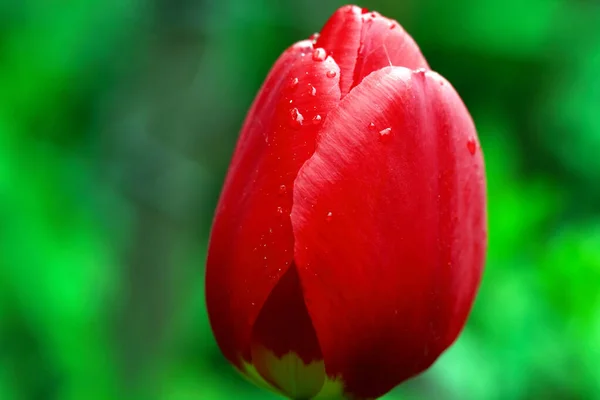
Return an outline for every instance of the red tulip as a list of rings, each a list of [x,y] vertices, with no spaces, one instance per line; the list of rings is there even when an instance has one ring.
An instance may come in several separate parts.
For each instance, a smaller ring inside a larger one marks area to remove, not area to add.
[[[486,247],[485,180],[483,158],[472,119],[456,91],[444,78],[431,70],[414,41],[396,22],[353,6],[345,6],[335,12],[316,39],[294,44],[277,60],[250,110],[242,130],[216,212],[208,254],[206,277],[206,301],[212,328],[223,355],[245,375],[293,399],[377,398],[427,368],[453,343],[465,324],[481,279]]]

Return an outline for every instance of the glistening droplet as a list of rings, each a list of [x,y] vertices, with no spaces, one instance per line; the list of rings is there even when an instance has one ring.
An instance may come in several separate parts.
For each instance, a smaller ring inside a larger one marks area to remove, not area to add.
[[[287,193],[287,189],[286,185],[282,184],[281,186],[280,184],[279,190],[279,194],[282,195],[286,194]]]
[[[337,74],[337,72],[333,70],[330,70],[326,72],[326,76],[329,78],[334,78]]]
[[[325,217],[326,222],[331,222],[333,217],[333,213],[331,211],[327,213],[326,218]]]
[[[467,148],[471,155],[474,155],[476,151],[476,143],[474,138],[470,138],[467,142]]]
[[[321,48],[317,48],[313,51],[312,58],[315,62],[316,61],[320,62],[325,60],[327,56],[325,49]]]
[[[314,44],[317,41],[320,35],[318,32],[316,32],[312,34],[309,38],[309,40],[313,42]]]
[[[312,120],[312,123],[315,125],[317,125],[321,123],[322,119],[322,117],[321,116],[317,114]]]
[[[427,71],[425,68],[420,68],[413,71],[413,73],[421,79],[424,79]]]
[[[290,120],[289,120],[291,128],[300,128],[303,124],[304,119],[303,115],[299,112],[297,108],[294,108],[290,110]]]
[[[380,138],[382,141],[386,141],[390,139],[391,137],[392,131],[391,126],[380,131],[379,134]]]
[[[290,79],[289,86],[289,88],[294,89],[298,86],[299,80],[297,77],[293,77],[295,78]]]
[[[375,122],[371,122],[368,126],[369,130],[374,130],[376,127],[374,123]]]

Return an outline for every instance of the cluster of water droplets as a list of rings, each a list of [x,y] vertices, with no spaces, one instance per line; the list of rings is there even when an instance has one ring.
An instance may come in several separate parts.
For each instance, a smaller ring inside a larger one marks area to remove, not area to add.
[[[294,129],[299,129],[309,122],[297,107],[292,107],[289,111],[289,126]],[[299,90],[307,90],[307,94],[312,97],[318,96],[318,90],[313,84],[309,83],[306,88],[302,87],[301,82],[299,77],[295,76],[289,80],[288,87],[293,93]],[[312,50],[312,54],[302,53],[303,57],[309,55],[314,62],[322,62],[326,60],[328,56],[327,52],[324,48],[318,47]],[[316,114],[310,121],[313,125],[318,125],[323,122],[323,118],[320,114]],[[325,72],[326,78],[331,79],[335,78],[338,73],[335,69],[330,69]],[[288,190],[286,185],[281,184],[278,191],[280,196],[284,196],[288,194]],[[319,37],[319,33],[315,33],[308,38],[315,46]],[[283,207],[277,205],[276,212],[279,216],[283,216],[286,212]],[[333,214],[330,210],[324,217],[326,222],[331,222],[333,218]],[[387,130],[384,129],[382,135],[384,136],[390,134],[391,128]],[[293,104],[295,100],[291,99],[288,103]],[[305,71],[307,76],[309,71]]]
[[[294,129],[298,129],[308,122],[305,119],[304,115],[296,107],[290,109],[289,114],[289,125]],[[326,60],[328,55],[325,49],[319,47],[312,50],[312,60],[316,62],[322,62]],[[300,83],[300,79],[297,77],[292,77],[289,82],[288,87],[293,92],[299,89]],[[308,94],[312,97],[316,97],[318,94],[318,90],[314,85],[309,83],[307,86]],[[318,125],[323,121],[323,117],[319,113],[312,118],[310,122],[314,125]],[[328,70],[325,74],[327,78],[331,79],[337,77],[337,71],[333,70]],[[320,34],[314,33],[309,39],[315,44]],[[288,102],[293,105],[293,98]],[[305,72],[308,76],[308,71]]]

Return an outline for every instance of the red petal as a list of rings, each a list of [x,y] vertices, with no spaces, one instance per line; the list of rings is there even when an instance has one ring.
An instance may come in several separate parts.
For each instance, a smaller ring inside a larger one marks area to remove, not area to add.
[[[348,5],[340,8],[335,12],[325,24],[315,45],[317,47],[322,47],[333,57],[340,68],[341,77],[340,82],[341,94],[345,95],[353,85],[354,70],[361,39],[362,21],[361,17],[362,11],[360,7]]]
[[[371,74],[342,100],[338,108],[331,112],[324,126],[315,154],[301,169],[295,183],[292,218],[295,240],[295,259],[305,295],[305,301],[319,340],[327,373],[331,377],[341,375],[347,391],[361,398],[378,397],[402,381],[424,370],[455,340],[469,313],[482,273],[486,243],[485,192],[483,158],[479,149],[472,155],[467,143],[478,140],[473,123],[461,100],[449,83],[433,72],[413,72],[403,67],[388,67]]]
[[[343,97],[366,76],[372,72],[388,66],[401,66],[413,69],[423,68],[430,69],[419,48],[412,38],[396,21],[386,18],[375,12],[368,13],[367,10],[354,6],[344,6],[336,11],[324,26],[316,43],[316,47],[322,47],[331,55],[340,67],[341,73],[340,86]]]
[[[428,64],[414,40],[396,21],[384,17],[377,13],[363,14],[363,27],[361,35],[361,46],[357,58],[353,81],[353,87],[359,84],[363,78],[372,72],[390,66],[402,66],[410,69],[429,68]]]
[[[331,108],[339,102],[339,69],[333,60],[315,61],[311,58],[312,44],[307,41],[295,45],[283,54],[272,69],[246,118],[215,215],[209,248],[206,273],[206,301],[211,324],[217,341],[224,355],[233,363],[239,366],[242,356],[249,362],[251,329],[262,307],[273,288],[289,267],[293,257],[293,237],[289,215],[292,202],[293,182],[301,165],[312,155],[320,123],[311,122],[318,115],[324,120]],[[337,77],[328,78],[327,71],[338,71]]]

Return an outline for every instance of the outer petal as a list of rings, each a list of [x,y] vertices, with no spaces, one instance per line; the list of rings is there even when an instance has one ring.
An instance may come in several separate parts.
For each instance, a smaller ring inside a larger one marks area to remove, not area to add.
[[[382,16],[375,12],[369,12],[356,6],[344,6],[336,11],[324,26],[316,43],[316,47],[322,47],[333,57],[340,67],[341,73],[340,86],[343,97],[366,76],[372,72],[388,66],[401,66],[413,69],[423,68],[430,69],[419,48],[410,35],[395,21]]]
[[[293,182],[300,167],[313,154],[316,135],[328,113],[339,101],[339,69],[331,57],[319,62],[312,59],[312,43],[305,41],[292,47],[282,55],[272,69],[246,118],[215,215],[208,253],[206,276],[206,300],[210,321],[217,341],[226,358],[239,367],[243,358],[250,361],[250,340],[252,327],[267,297],[293,260],[293,238],[289,216],[292,202]],[[326,73],[331,70],[336,71],[336,77]]]
[[[464,105],[450,84],[436,73],[389,67],[373,73],[347,95],[328,117],[315,153],[302,168],[295,183],[292,221],[295,238],[295,257],[307,307],[318,337],[328,376],[342,378],[348,392],[361,398],[378,397],[402,381],[424,370],[455,340],[469,313],[482,273],[486,243],[485,192],[483,160],[473,123]]]

